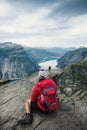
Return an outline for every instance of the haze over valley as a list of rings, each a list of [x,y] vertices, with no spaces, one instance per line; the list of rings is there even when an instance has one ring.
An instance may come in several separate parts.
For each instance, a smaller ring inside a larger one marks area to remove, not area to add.
[[[13,43],[9,42],[4,42],[6,43],[0,43],[0,56],[1,54],[0,63],[0,79],[6,79],[10,80],[15,79],[20,79],[24,77],[26,77],[40,70],[40,68],[46,69],[47,70],[50,65],[52,69],[59,67],[62,68],[68,65],[69,64],[86,59],[87,57],[87,49],[86,47],[82,48],[78,48],[78,49],[72,47],[72,48],[38,48],[25,47],[18,44]]]

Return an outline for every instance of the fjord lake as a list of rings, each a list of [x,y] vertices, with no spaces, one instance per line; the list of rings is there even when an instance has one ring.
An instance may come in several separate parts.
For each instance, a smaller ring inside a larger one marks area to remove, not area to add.
[[[56,69],[57,68],[56,65],[58,64],[57,59],[53,60],[50,60],[42,62],[38,64],[41,68],[41,69],[48,70],[49,66],[51,66],[51,69]]]

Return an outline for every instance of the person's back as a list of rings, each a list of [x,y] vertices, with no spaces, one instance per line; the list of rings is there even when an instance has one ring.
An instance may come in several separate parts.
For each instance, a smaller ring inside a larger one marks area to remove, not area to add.
[[[51,79],[49,78],[45,78],[47,79],[44,79],[40,81],[35,85],[34,90],[32,94],[31,99],[33,102],[36,98],[36,96],[39,100],[38,99],[37,103],[40,109],[44,111],[48,111],[49,110],[45,108],[41,101],[42,99],[41,100],[41,95],[43,95],[43,90],[46,89],[44,90],[48,89],[47,90],[52,88],[53,90],[54,88],[55,92],[54,94],[56,95],[57,89],[56,83]],[[37,94],[38,94],[38,95],[37,96]],[[57,100],[56,101],[57,103]]]
[[[56,83],[52,80],[53,79],[47,78],[46,72],[43,70],[42,69],[39,73],[39,78],[38,82],[37,82],[32,90],[31,97],[28,99],[27,99],[25,103],[26,117],[25,117],[17,122],[22,125],[33,123],[32,122],[32,113],[31,113],[33,109],[37,111],[43,112],[46,113],[53,111],[55,111],[58,107],[58,102],[56,93],[57,91],[57,87]]]

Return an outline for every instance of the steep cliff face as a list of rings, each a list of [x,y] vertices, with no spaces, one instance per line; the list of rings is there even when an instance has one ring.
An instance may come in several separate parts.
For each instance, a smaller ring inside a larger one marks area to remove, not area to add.
[[[29,58],[21,45],[14,44],[10,43],[3,43],[1,44],[0,45],[0,79],[16,79],[25,77],[29,75],[38,70],[38,66],[34,63],[32,63],[32,62]]]
[[[70,51],[68,52],[59,59],[58,60],[58,66],[62,68],[63,68],[68,65],[75,62],[79,61],[86,58],[87,56],[87,48],[79,48],[79,49],[72,51]]]

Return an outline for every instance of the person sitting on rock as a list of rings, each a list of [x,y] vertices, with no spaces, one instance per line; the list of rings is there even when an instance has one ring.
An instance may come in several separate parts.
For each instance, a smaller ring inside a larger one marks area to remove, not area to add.
[[[46,71],[42,70],[40,71],[39,72],[39,80],[35,85],[32,91],[31,96],[28,100],[27,99],[25,103],[26,117],[23,117],[25,118],[19,120],[18,123],[22,125],[28,124],[32,123],[33,118],[32,114],[32,110],[36,110],[44,113],[49,113],[58,109],[58,102],[56,94],[57,90],[57,86],[55,82],[50,78],[47,78],[47,76]],[[49,94],[47,95],[53,95],[48,97],[46,94],[47,93]],[[49,104],[45,104],[49,101],[51,102]],[[44,90],[44,95],[43,93]],[[44,96],[45,93],[45,97]],[[49,98],[50,97],[52,98]]]

